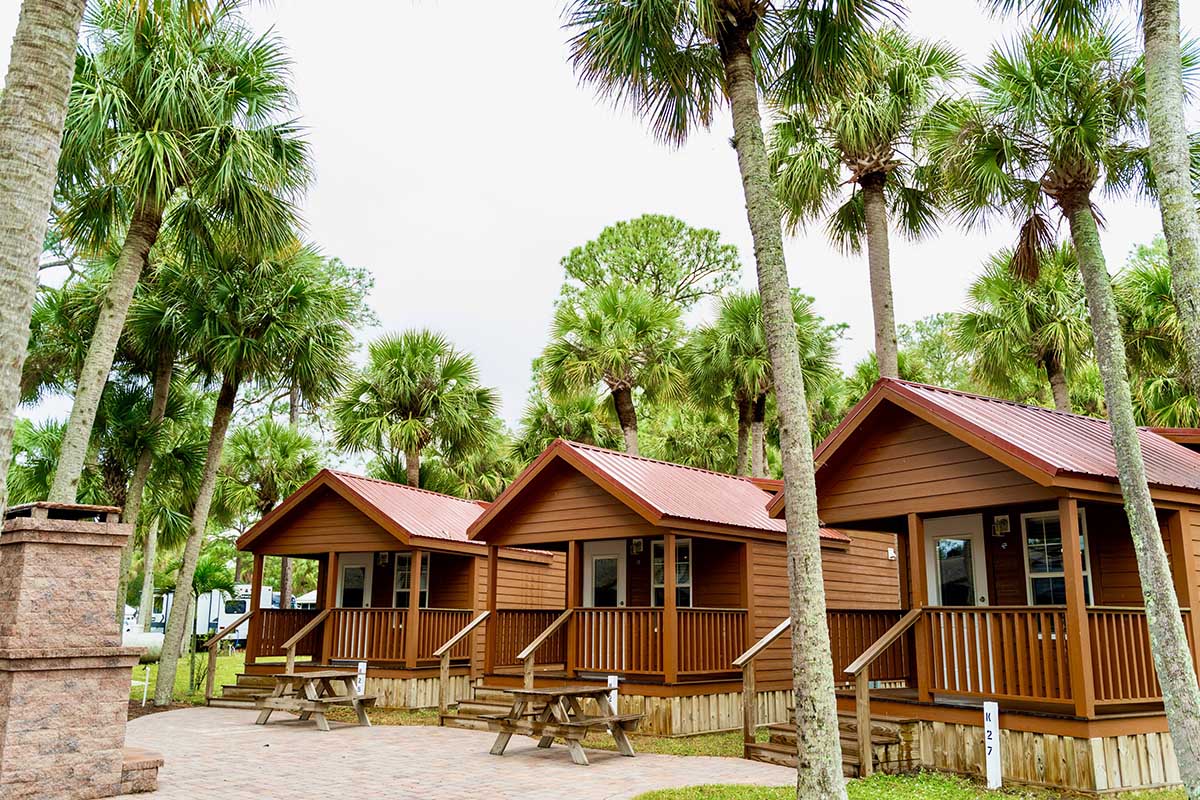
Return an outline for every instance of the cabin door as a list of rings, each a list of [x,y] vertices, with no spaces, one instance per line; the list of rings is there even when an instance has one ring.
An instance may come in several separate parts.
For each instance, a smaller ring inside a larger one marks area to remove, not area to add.
[[[988,606],[988,594],[984,548],[983,520],[981,514],[926,519],[924,523],[929,602],[934,605],[953,606]]]
[[[626,603],[626,540],[584,542],[584,594],[583,603],[585,607],[624,607]]]
[[[338,560],[339,577],[338,582],[338,606],[344,608],[368,608],[371,604],[373,554],[369,553],[341,554]]]

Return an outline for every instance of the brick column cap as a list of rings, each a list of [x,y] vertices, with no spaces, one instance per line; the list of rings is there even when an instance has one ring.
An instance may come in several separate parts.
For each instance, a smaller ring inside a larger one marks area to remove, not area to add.
[[[122,547],[133,532],[133,525],[114,522],[99,522],[23,517],[18,517],[5,520],[0,538],[0,547],[22,543],[95,546],[100,547]]]

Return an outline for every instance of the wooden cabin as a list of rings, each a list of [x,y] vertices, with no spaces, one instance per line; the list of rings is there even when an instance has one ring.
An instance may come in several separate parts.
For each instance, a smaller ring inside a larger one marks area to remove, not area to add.
[[[784,523],[767,515],[768,500],[781,489],[781,482],[721,474],[559,440],[544,451],[470,527],[469,536],[488,545],[489,559],[495,564],[507,546],[555,550],[566,555],[566,604],[550,611],[508,602],[498,586],[486,592],[492,615],[486,626],[485,682],[491,685],[619,679],[621,708],[646,715],[642,729],[665,734],[686,734],[739,727],[741,674],[733,660],[789,613]],[[887,629],[899,614],[899,586],[894,533],[822,531],[822,553],[829,606],[847,611],[837,621],[864,646]],[[764,721],[786,719],[791,677],[788,654],[774,652],[759,662],[759,695]]]
[[[437,707],[440,659],[434,653],[488,606],[487,591],[506,604],[522,604],[530,609],[563,607],[564,557],[546,551],[502,549],[489,561],[485,545],[468,539],[466,528],[484,512],[486,504],[332,470],[323,470],[239,538],[237,547],[253,555],[252,601],[245,670],[251,676],[277,673],[288,656],[288,644],[300,633],[305,634],[291,648],[298,668],[366,662],[369,691],[378,696],[380,705],[399,707]],[[264,559],[270,555],[313,560],[319,565],[316,604],[312,609],[269,609],[258,606]],[[481,631],[463,640],[451,651],[448,703],[468,694],[470,674],[481,671],[483,660]]]
[[[885,378],[858,404],[816,452],[818,507],[823,524],[897,533],[903,616],[846,671],[836,662],[838,681],[862,678],[861,691],[840,696],[842,710],[910,724],[908,764],[978,775],[983,771],[982,702],[999,703],[1004,780],[1096,792],[1178,783],[1179,778],[1151,655],[1137,566],[1121,496],[1107,421]],[[1189,639],[1197,642],[1200,594],[1200,454],[1183,445],[1200,443],[1198,431],[1142,431],[1140,444]],[[831,614],[834,653],[847,646]],[[771,514],[780,516],[786,502],[782,495],[771,502]]]

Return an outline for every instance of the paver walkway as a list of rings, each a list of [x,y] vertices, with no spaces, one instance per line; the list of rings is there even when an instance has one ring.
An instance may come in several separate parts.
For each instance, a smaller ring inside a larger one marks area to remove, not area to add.
[[[469,798],[539,800],[601,800],[628,798],[652,789],[710,783],[785,785],[795,782],[794,770],[736,758],[688,757],[642,754],[631,760],[606,751],[588,750],[591,767],[573,766],[563,746],[539,751],[534,740],[516,736],[503,758],[487,753],[495,737],[492,733],[435,727],[378,726],[366,728],[331,722],[331,732],[318,732],[314,724],[284,721],[257,727],[255,711],[204,707],[157,713],[130,721],[126,744],[158,751],[165,757],[157,794],[124,796],[146,800],[197,800],[201,798],[308,798],[458,800]]]

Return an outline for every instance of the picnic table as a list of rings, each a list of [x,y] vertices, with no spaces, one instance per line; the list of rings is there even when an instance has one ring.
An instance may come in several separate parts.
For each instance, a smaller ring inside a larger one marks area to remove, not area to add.
[[[319,730],[328,731],[329,727],[325,714],[332,707],[342,705],[353,707],[360,725],[371,726],[365,708],[375,704],[375,697],[358,693],[356,684],[357,671],[317,670],[304,672],[290,672],[274,674],[275,688],[269,696],[259,698],[255,705],[261,710],[255,724],[266,725],[273,711],[279,710],[297,713],[300,720],[314,719]],[[338,693],[334,686],[341,683],[344,691]]]
[[[490,751],[494,755],[503,755],[513,733],[539,737],[538,748],[549,748],[556,737],[564,738],[574,764],[588,765],[588,760],[580,741],[591,732],[607,730],[613,737],[621,755],[631,757],[635,754],[626,732],[635,729],[642,718],[641,714],[617,714],[610,701],[608,687],[577,685],[552,687],[509,689],[514,697],[512,708],[505,714],[482,715],[491,729],[499,734]],[[581,700],[594,699],[600,714],[588,716],[583,710]],[[540,712],[527,710],[540,701],[546,703]]]

